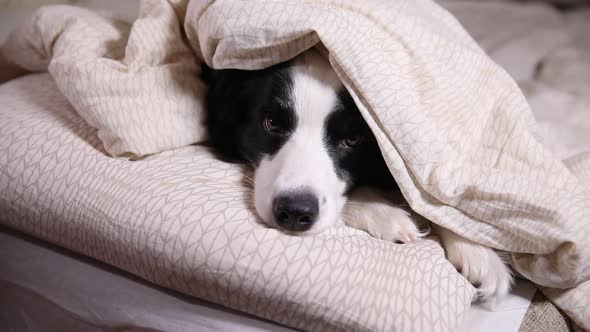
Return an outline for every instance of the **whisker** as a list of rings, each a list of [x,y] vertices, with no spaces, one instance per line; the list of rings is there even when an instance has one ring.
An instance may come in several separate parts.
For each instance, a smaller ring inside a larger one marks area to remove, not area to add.
[[[254,179],[246,175],[243,175],[243,179],[248,182],[253,183],[255,182]]]

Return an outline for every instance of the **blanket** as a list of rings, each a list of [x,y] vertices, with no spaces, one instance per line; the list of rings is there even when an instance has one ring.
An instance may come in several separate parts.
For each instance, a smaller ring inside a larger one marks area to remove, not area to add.
[[[513,79],[488,57],[450,14],[431,1],[358,1],[348,0],[304,1],[151,1],[142,2],[139,17],[130,27],[72,7],[46,7],[12,35],[5,48],[5,55],[12,61],[30,70],[49,70],[60,90],[83,118],[96,128],[106,150],[113,156],[135,157],[183,146],[207,138],[201,126],[203,86],[198,79],[198,60],[217,68],[259,69],[291,58],[313,46],[322,49],[349,91],[378,140],[383,155],[405,198],[414,210],[431,221],[479,243],[511,253],[513,267],[522,275],[544,288],[546,295],[553,300],[582,327],[589,328],[590,247],[585,239],[590,231],[590,187],[587,173],[590,168],[590,155],[584,154],[562,161],[540,143],[528,104]]]

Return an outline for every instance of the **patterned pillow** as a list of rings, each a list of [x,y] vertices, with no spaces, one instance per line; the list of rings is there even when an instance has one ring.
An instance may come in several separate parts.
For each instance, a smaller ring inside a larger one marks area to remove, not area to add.
[[[380,331],[422,330],[427,331],[455,331],[475,292],[473,288],[448,262],[440,245],[432,239],[401,245],[375,239],[363,232],[345,226],[314,237],[293,237],[263,226],[257,222],[248,204],[250,190],[244,187],[241,167],[217,161],[204,147],[194,146],[149,157],[144,160],[132,162],[108,157],[102,149],[95,130],[76,114],[47,73],[24,77],[0,86],[0,223],[113,265],[160,285],[299,329],[321,331],[345,330]]]

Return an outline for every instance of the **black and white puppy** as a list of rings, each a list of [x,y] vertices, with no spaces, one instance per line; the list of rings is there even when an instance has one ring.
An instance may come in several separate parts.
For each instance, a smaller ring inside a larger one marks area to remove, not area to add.
[[[379,193],[398,191],[397,186],[384,161],[374,136],[332,67],[318,52],[312,50],[304,53],[293,60],[266,69],[253,71],[204,69],[204,79],[208,87],[206,106],[208,111],[206,123],[212,148],[225,160],[251,164],[254,168],[254,206],[259,217],[268,224],[287,232],[299,234],[315,234],[341,222],[367,232],[376,237],[393,242],[408,242],[422,236],[410,214]],[[477,286],[481,299],[495,298],[508,293],[512,278],[509,270],[494,250],[469,241],[445,229],[437,229],[447,257],[470,282]]]

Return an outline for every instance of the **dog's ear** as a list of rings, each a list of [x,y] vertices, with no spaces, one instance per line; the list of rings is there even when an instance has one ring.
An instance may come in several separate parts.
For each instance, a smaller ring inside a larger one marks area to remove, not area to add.
[[[284,69],[288,67],[286,62],[265,69],[255,70],[244,70],[228,69],[218,70],[203,66],[202,77],[208,89],[206,96],[206,115],[205,124],[208,131],[210,144],[223,160],[233,162],[246,162],[255,163],[260,156],[260,152],[264,145],[264,139],[258,130],[264,109],[275,94],[274,90],[282,88],[285,82]]]
[[[248,111],[245,107],[243,91],[240,91],[246,78],[243,71],[233,70],[234,69],[215,70],[203,64],[202,73],[202,77],[207,87],[206,99],[205,103],[206,109],[205,125],[208,131],[209,144],[219,156],[222,159],[229,162],[247,162],[246,158],[240,144],[241,135],[248,119]]]

